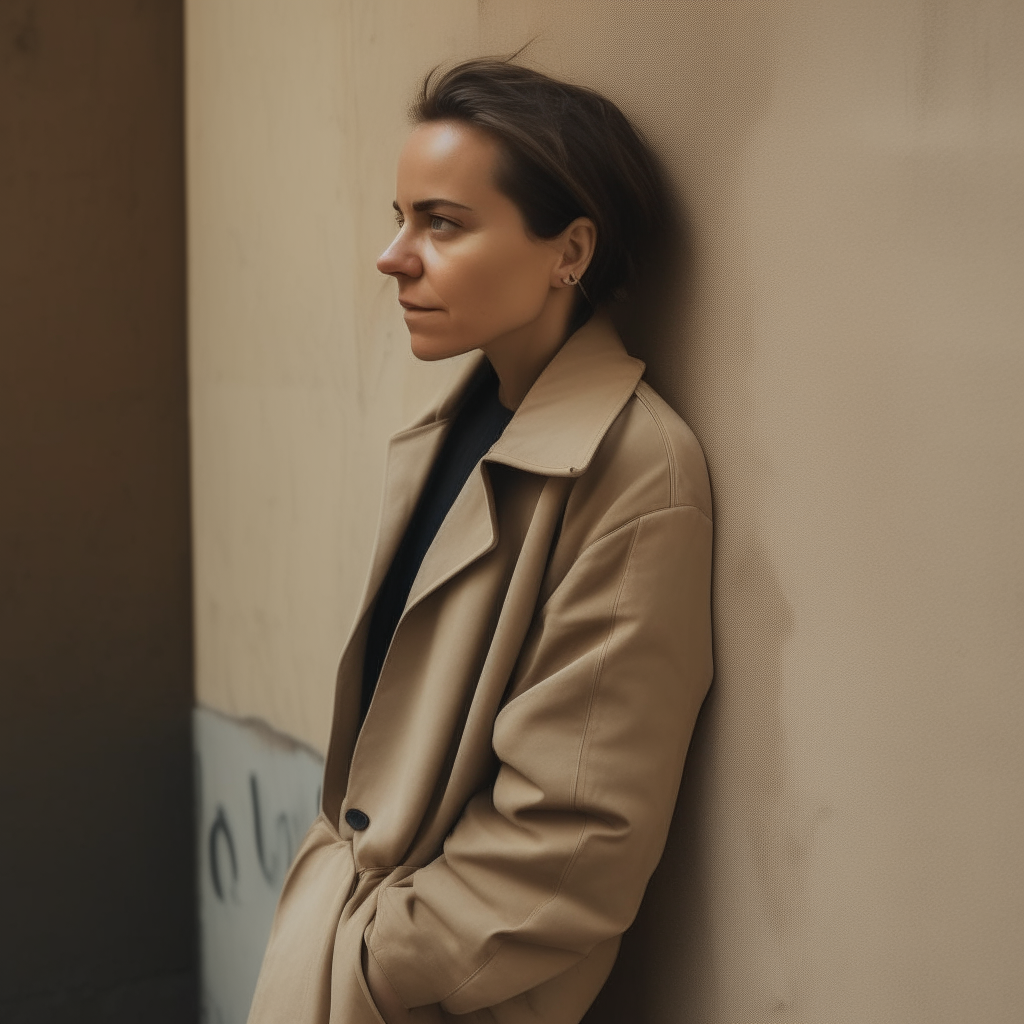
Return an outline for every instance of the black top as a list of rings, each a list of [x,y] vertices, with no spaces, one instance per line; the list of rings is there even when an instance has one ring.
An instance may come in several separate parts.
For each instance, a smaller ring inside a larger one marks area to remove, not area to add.
[[[365,717],[389,647],[420,565],[443,521],[477,463],[498,439],[514,414],[498,401],[498,378],[490,364],[486,364],[459,410],[433,466],[390,568],[379,590],[370,625],[364,659],[362,687],[361,720]]]

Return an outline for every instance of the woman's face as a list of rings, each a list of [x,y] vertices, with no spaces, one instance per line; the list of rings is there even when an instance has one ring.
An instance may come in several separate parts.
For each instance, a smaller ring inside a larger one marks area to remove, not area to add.
[[[499,146],[488,134],[462,122],[431,122],[418,126],[408,138],[398,162],[396,210],[399,233],[377,262],[378,270],[396,279],[414,354],[424,360],[440,359],[489,346],[539,320],[553,290],[559,288],[563,246],[556,240],[539,240],[530,236],[517,206],[496,188],[493,177]]]

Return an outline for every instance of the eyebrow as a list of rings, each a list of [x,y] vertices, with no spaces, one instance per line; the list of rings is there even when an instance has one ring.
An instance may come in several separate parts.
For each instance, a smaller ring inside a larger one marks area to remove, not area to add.
[[[417,212],[428,212],[440,206],[452,207],[469,211],[471,207],[449,200],[441,198],[431,198],[417,201],[412,204],[413,210]],[[393,201],[393,207],[397,212],[402,213],[397,201]]]

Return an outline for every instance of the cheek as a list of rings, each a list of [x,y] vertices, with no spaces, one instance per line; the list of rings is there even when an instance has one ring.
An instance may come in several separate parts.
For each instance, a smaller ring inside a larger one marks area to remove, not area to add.
[[[439,296],[449,308],[453,319],[466,324],[475,323],[493,325],[499,328],[518,318],[530,318],[536,315],[546,296],[547,286],[546,271],[535,252],[503,242],[466,244],[456,252],[451,252],[440,267],[436,286]]]

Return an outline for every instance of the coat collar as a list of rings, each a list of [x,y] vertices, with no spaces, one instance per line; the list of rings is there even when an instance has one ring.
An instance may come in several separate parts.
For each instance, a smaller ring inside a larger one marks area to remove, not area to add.
[[[597,312],[563,344],[528,392],[503,433],[484,459],[548,476],[579,476],[587,469],[602,438],[635,389],[645,368],[644,363],[628,355],[607,313]],[[410,428],[394,437],[395,442],[408,433],[419,433],[427,424],[446,422],[454,416],[466,392],[487,358],[479,353],[466,367],[439,402]]]
[[[610,425],[632,395],[644,369],[644,363],[628,355],[607,313],[597,313],[566,341],[534,383],[498,441],[483,458],[545,476],[577,477],[586,470]],[[391,437],[378,537],[357,622],[364,616],[390,565],[452,418],[487,358],[480,353],[466,365],[446,393],[412,425]],[[488,483],[479,470],[472,475],[453,506],[425,558],[410,597],[410,605],[490,550],[496,542],[496,519]]]

